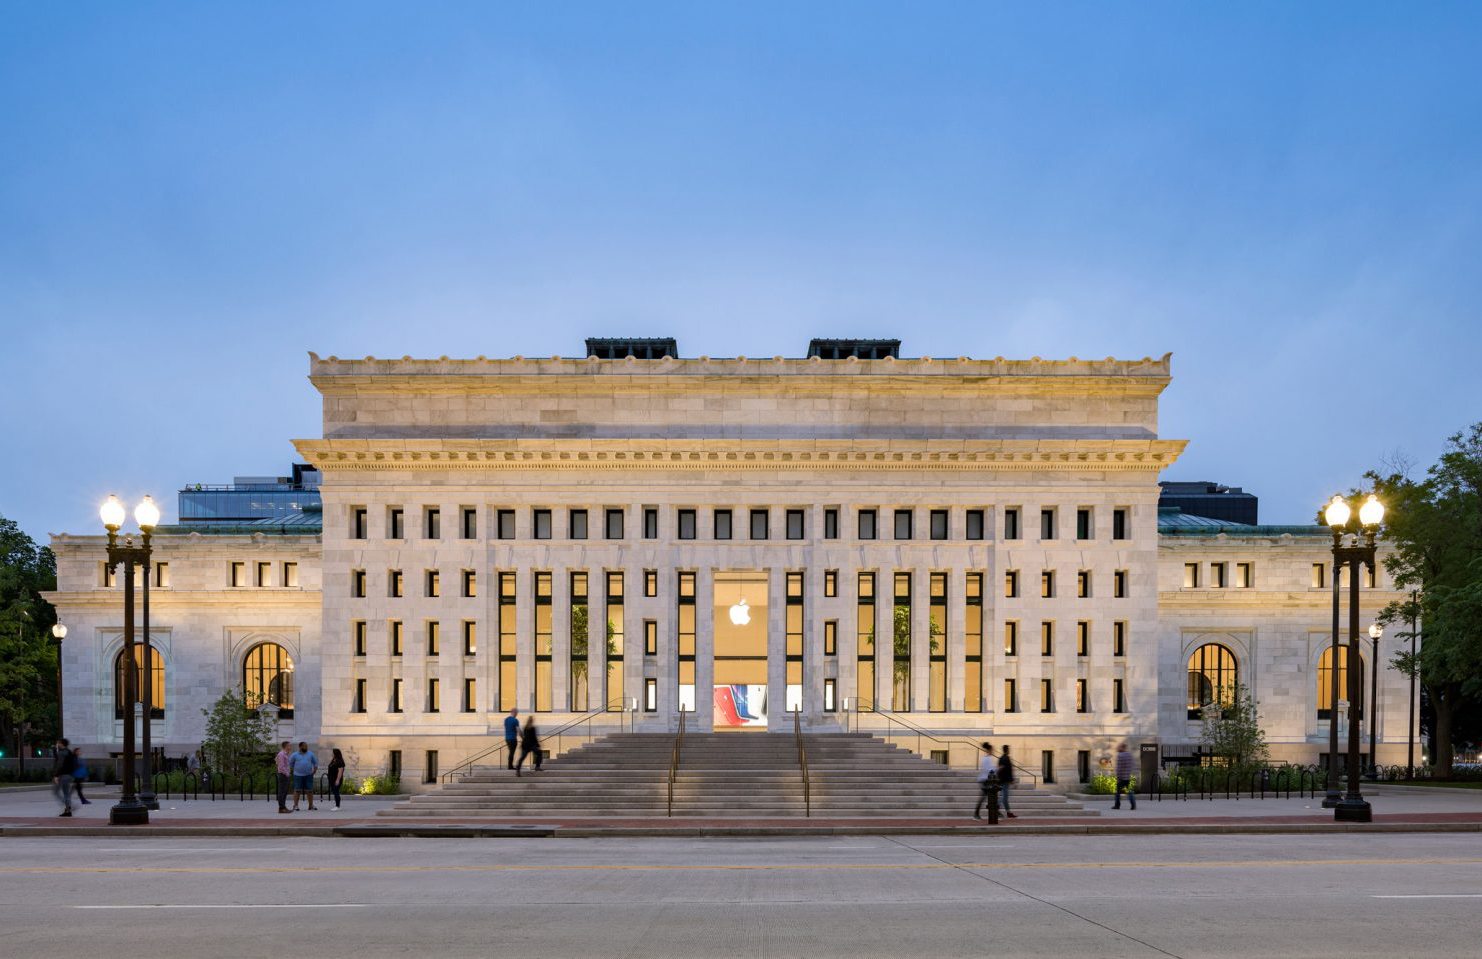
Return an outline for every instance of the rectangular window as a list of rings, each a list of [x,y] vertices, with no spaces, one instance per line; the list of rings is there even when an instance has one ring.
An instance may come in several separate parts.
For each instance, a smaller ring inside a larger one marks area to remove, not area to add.
[[[438,678],[429,678],[427,682],[426,712],[432,713],[436,713],[440,712],[440,682]]]
[[[893,575],[894,608],[892,620],[894,627],[891,645],[894,651],[892,681],[892,709],[897,712],[909,712],[913,705],[910,679],[913,654],[912,574],[908,572],[898,572]]]
[[[569,672],[571,708],[572,712],[586,712],[589,707],[588,684],[589,664],[589,615],[588,574],[583,571],[570,572],[569,650],[571,659]]]
[[[983,696],[983,599],[984,576],[981,572],[966,573],[965,662],[965,695],[963,709],[968,712],[980,712],[984,709]]]
[[[729,509],[715,509],[713,515],[713,537],[717,540],[729,540],[733,538],[733,512]]]
[[[100,563],[100,585],[104,588],[113,588],[117,586],[117,572],[116,567],[111,567],[106,563]]]
[[[786,538],[790,540],[802,540],[804,536],[804,510],[787,510],[785,514]]]
[[[257,562],[255,565],[255,586],[262,588],[270,587],[272,584],[272,562]]]
[[[472,540],[477,539],[477,507],[461,507],[460,514],[461,538],[465,540]]]
[[[402,703],[403,681],[401,678],[392,678],[392,684],[389,711],[393,713],[401,713],[403,710]]]
[[[1210,577],[1209,584],[1210,588],[1225,588],[1227,584],[1227,564],[1223,562],[1211,563],[1210,570]]]
[[[440,655],[440,622],[435,620],[426,621],[426,655],[429,657],[436,657]]]
[[[286,588],[298,588],[299,584],[298,570],[298,566],[297,562],[284,562],[282,565],[282,586]],[[167,581],[162,584],[157,582],[156,585],[168,585]],[[162,568],[166,564],[157,564]]]
[[[1183,587],[1187,589],[1192,588],[1198,588],[1200,585],[1200,563],[1185,563],[1183,569]]]
[[[1127,622],[1122,621],[1118,621],[1113,624],[1113,655],[1117,657],[1121,657],[1126,655]]]
[[[510,572],[499,572],[497,581],[498,593],[497,615],[498,693],[499,710],[504,711],[517,707],[516,675],[517,617],[516,573]]]
[[[1019,574],[1019,570],[1005,570],[1005,579],[1004,594],[1006,598],[1016,598],[1020,596]]]
[[[1253,564],[1249,562],[1236,563],[1236,571],[1234,584],[1235,588],[1243,588],[1248,589],[1254,587]]]
[[[425,570],[425,596],[429,598],[436,598],[440,596],[440,570]]]
[[[1004,644],[1005,656],[1016,656],[1017,652],[1019,625],[1018,621],[1007,621],[1005,625]]]
[[[355,681],[352,707],[351,711],[354,713],[364,713],[367,711],[366,706],[366,696],[367,680],[363,678],[357,678]]]
[[[1076,641],[1078,657],[1088,657],[1089,655],[1091,624],[1087,621],[1077,621],[1077,639]]]
[[[677,515],[678,538],[682,540],[692,540],[696,538],[696,509],[680,509]]]
[[[803,694],[803,659],[804,603],[804,574],[800,572],[786,572],[785,577],[785,616],[784,623],[785,709],[790,712],[801,711]]]
[[[570,509],[568,513],[568,538],[575,540],[583,540],[589,537],[588,523],[588,511],[584,509]]]
[[[877,536],[877,511],[873,509],[863,509],[858,511],[858,540],[875,540]]]
[[[1088,508],[1078,508],[1076,516],[1076,539],[1081,540],[1089,540],[1093,538],[1093,523],[1092,510]]]
[[[696,641],[696,603],[695,572],[682,571],[677,573],[677,655],[676,659],[678,707],[679,711],[694,712],[696,708],[695,693]]]
[[[432,784],[437,782],[438,772],[438,750],[427,750],[425,760],[423,782],[426,784]]]
[[[658,539],[658,520],[659,516],[657,508],[648,507],[643,510],[643,538],[648,539]],[[693,538],[692,534],[689,538]]]
[[[1326,584],[1326,564],[1320,562],[1318,563],[1313,563],[1311,569],[1311,588],[1324,588]]]
[[[875,698],[875,574],[871,572],[860,572],[857,579],[856,642],[856,686],[854,691],[857,708],[861,711],[874,711]]]
[[[643,595],[648,598],[653,598],[657,597],[658,580],[658,574],[656,570],[645,570],[643,573]]]
[[[388,509],[388,538],[397,540],[404,539],[404,509],[397,507]]]
[[[400,598],[404,596],[403,574],[401,570],[388,570],[388,596],[392,598]]]
[[[837,655],[837,634],[838,620],[828,620],[824,622],[823,643],[823,653],[827,656],[832,656]]]
[[[498,538],[507,540],[516,538],[516,532],[515,511],[510,509],[501,509],[496,512],[496,530]]]
[[[351,507],[350,514],[350,538],[358,540],[368,539],[368,509],[364,507]]]
[[[656,712],[658,708],[658,687],[656,678],[645,678],[645,687],[644,708],[646,712]]]
[[[1124,694],[1124,680],[1119,678],[1113,680],[1113,712],[1118,713],[1123,713],[1126,711]]]
[[[1116,570],[1113,575],[1113,594],[1114,598],[1126,598],[1128,594],[1128,574],[1126,570]]]
[[[622,711],[625,705],[623,675],[624,670],[625,638],[624,604],[625,596],[624,573],[612,571],[606,573],[607,614],[606,673],[605,700],[608,711]]]
[[[246,586],[246,579],[245,562],[239,561],[233,561],[229,563],[229,587],[238,588]]]
[[[1091,780],[1091,754],[1089,750],[1079,750],[1077,753],[1077,770],[1080,783],[1089,783]]]
[[[463,621],[461,627],[463,655],[467,657],[475,656],[477,652],[477,632],[476,621]]]
[[[1042,598],[1054,598],[1055,594],[1055,570],[1044,570],[1041,577],[1042,583],[1041,594]]]
[[[550,571],[538,571],[533,574],[534,659],[535,707],[536,712],[549,712],[553,705],[553,577]]]
[[[1076,680],[1076,711],[1079,713],[1086,713],[1090,712],[1088,693],[1088,679],[1081,678]]]
[[[1017,540],[1021,538],[1021,511],[1017,506],[1004,509],[1004,540]]]
[[[1040,540],[1053,540],[1057,538],[1056,510],[1053,508],[1043,508],[1040,513],[1041,519]]]
[[[824,596],[827,598],[835,598],[838,594],[838,570],[827,570],[824,575]]]
[[[465,713],[473,713],[477,711],[477,690],[476,679],[472,677],[465,677],[463,681],[461,709]]]
[[[657,656],[658,637],[657,621],[650,619],[644,621],[644,651],[646,656]]]
[[[768,511],[764,509],[752,509],[749,514],[750,530],[750,539],[755,540],[766,540],[768,536]]]
[[[607,508],[604,513],[605,520],[604,535],[607,540],[620,540],[624,538],[624,511],[621,509]]]
[[[1053,680],[1049,679],[1041,679],[1040,683],[1041,701],[1040,711],[1043,713],[1054,713],[1054,695]]]
[[[1054,621],[1042,621],[1041,628],[1041,655],[1044,657],[1053,657],[1054,635]]]
[[[945,712],[947,707],[947,626],[948,594],[946,573],[934,572],[929,575],[928,686],[928,712]]]
[[[824,695],[824,710],[827,712],[833,712],[837,711],[837,680],[833,678],[825,678],[823,691]]]
[[[363,657],[367,655],[367,623],[363,621],[354,621],[352,625],[352,633],[353,655],[357,657]]]
[[[836,508],[827,508],[824,512],[824,539],[833,540],[839,538],[839,510]]]
[[[403,625],[401,621],[394,620],[389,622],[388,626],[390,641],[390,655],[394,657],[399,657],[403,655]]]
[[[947,540],[949,535],[949,510],[930,510],[929,515],[929,535],[932,540]]]
[[[1113,510],[1112,523],[1112,540],[1125,540],[1129,538],[1128,525],[1129,511],[1125,508],[1118,508]]]
[[[553,525],[551,509],[535,509],[532,513],[532,534],[534,539],[541,540],[547,540],[552,538],[552,529]]]
[[[1007,713],[1014,713],[1018,711],[1017,688],[1017,684],[1016,679],[1010,678],[1004,679],[1004,711]]]
[[[351,573],[351,595],[355,598],[365,598],[367,594],[367,579],[365,570],[353,570]]]
[[[436,507],[425,507],[423,514],[423,534],[425,539],[434,540],[440,539],[440,509]]]
[[[169,566],[168,562],[155,562],[154,565],[152,586],[158,588],[168,588],[170,585],[170,579]],[[297,586],[296,579],[296,564],[285,564],[285,569],[289,566],[295,566],[295,581],[293,585]]]
[[[397,780],[401,779],[402,769],[402,754],[401,750],[391,750],[389,756],[388,773],[392,779]]]
[[[985,512],[979,509],[965,511],[965,523],[966,527],[965,538],[969,540],[983,540],[985,536]]]
[[[1042,750],[1042,782],[1046,784],[1054,784],[1056,780],[1055,775],[1054,750]]]
[[[1092,572],[1089,570],[1080,570],[1077,574],[1077,594],[1078,598],[1089,598],[1092,594]]]
[[[894,526],[893,535],[896,540],[911,540],[913,535],[913,511],[906,509],[896,509],[894,513]]]

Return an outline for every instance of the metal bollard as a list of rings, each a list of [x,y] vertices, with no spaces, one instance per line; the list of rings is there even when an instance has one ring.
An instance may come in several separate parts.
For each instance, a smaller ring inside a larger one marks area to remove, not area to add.
[[[996,826],[999,822],[999,797],[1000,787],[997,782],[991,782],[988,787],[988,823]]]

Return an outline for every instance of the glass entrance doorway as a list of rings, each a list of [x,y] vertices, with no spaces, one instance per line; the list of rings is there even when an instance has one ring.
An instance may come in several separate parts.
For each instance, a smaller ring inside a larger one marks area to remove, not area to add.
[[[767,634],[768,612],[768,578],[766,572],[749,571],[745,572],[716,572],[714,580],[714,662],[713,723],[716,730],[766,729],[769,717]]]

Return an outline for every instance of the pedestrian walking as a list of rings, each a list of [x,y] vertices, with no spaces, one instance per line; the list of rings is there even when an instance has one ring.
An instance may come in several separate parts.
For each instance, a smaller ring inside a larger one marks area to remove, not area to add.
[[[516,760],[516,752],[520,739],[520,724],[518,718],[518,709],[512,708],[504,721],[504,732],[508,755],[507,768],[515,770]]]
[[[187,756],[185,764],[187,772],[199,777],[201,766],[200,752],[198,750],[192,752]]]
[[[289,741],[283,741],[279,752],[275,758],[275,764],[277,776],[277,791],[278,811],[285,814],[290,812],[286,804],[287,797],[291,787],[290,772],[290,762]]]
[[[318,769],[317,756],[308,749],[307,743],[301,741],[298,745],[298,751],[291,754],[289,761],[290,770],[293,780],[294,799],[293,812],[298,810],[301,797],[307,797],[309,811],[317,811],[314,802],[314,777]]]
[[[1007,818],[1018,818],[1011,810],[1010,799],[1011,788],[1016,781],[1013,763],[1010,754],[1010,746],[1004,745],[998,763],[998,776],[999,794],[1003,811]]]
[[[59,739],[54,750],[54,794],[62,806],[61,818],[73,816],[71,797],[78,756],[73,752],[67,739]]]
[[[327,778],[329,790],[334,802],[334,808],[338,810],[341,806],[341,792],[346,764],[339,748],[333,748],[332,753],[332,758],[328,766]]]
[[[533,714],[527,718],[521,734],[521,750],[519,759],[515,766],[516,775],[521,776],[521,768],[527,756],[534,754],[534,767],[536,771],[540,771],[542,759],[537,730],[535,724],[535,718]]]
[[[1127,742],[1123,742],[1118,745],[1114,763],[1115,793],[1113,809],[1121,809],[1121,795],[1124,789],[1127,793],[1130,810],[1135,811],[1136,807],[1133,779],[1136,769],[1134,756],[1129,752]]]
[[[977,778],[980,792],[973,818],[981,819],[981,812],[985,801],[990,805],[990,820],[996,822],[998,802],[997,794],[998,778],[998,761],[994,754],[994,749],[990,743],[985,741],[982,745],[984,753]]]
[[[92,804],[84,795],[84,785],[90,775],[82,753],[82,747],[76,747],[73,751],[76,758],[76,764],[73,787],[80,805]]]

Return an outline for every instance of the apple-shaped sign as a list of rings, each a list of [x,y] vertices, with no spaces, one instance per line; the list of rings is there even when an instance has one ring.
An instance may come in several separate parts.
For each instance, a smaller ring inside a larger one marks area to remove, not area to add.
[[[750,620],[750,609],[745,599],[741,598],[739,602],[729,608],[729,614],[731,621],[734,625],[741,626],[749,624]]]

